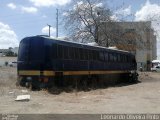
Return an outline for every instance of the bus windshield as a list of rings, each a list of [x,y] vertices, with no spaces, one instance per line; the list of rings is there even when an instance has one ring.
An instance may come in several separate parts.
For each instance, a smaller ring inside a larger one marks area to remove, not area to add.
[[[18,60],[19,61],[25,61],[29,62],[30,61],[35,62],[33,61],[38,62],[45,60],[44,59],[44,54],[43,43],[43,39],[41,38],[26,38],[22,40],[19,47]]]
[[[25,39],[24,39],[20,42],[18,56],[18,61],[28,61],[29,55],[29,39],[27,38]]]

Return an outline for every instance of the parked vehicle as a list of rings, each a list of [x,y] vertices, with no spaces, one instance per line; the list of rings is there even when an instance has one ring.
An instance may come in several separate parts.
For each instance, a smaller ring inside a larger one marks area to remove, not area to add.
[[[153,60],[152,63],[151,71],[152,71],[155,72],[153,71],[158,72],[159,70],[160,64],[160,60]]]
[[[152,70],[150,71],[155,72],[160,72],[160,66],[156,66],[150,69]]]
[[[96,84],[96,85],[100,83],[105,84],[113,78],[117,79],[121,78],[126,79],[129,81],[137,81],[137,74],[136,70],[137,68],[137,64],[135,59],[135,55],[131,54],[130,52],[119,50],[109,49],[104,47],[96,46],[92,46],[73,42],[69,42],[61,40],[58,40],[43,36],[35,36],[31,37],[28,37],[21,40],[19,48],[18,59],[18,75],[22,84],[29,82],[32,84],[32,87],[45,86],[50,86],[55,85],[57,86],[82,85],[82,86]]]

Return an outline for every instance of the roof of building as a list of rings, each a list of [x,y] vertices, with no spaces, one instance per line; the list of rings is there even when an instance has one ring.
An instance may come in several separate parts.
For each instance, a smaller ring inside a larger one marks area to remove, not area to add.
[[[11,50],[7,49],[0,49],[0,53],[5,53]]]

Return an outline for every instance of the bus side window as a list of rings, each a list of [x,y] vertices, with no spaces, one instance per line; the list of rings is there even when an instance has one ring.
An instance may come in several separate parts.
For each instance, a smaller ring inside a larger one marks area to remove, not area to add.
[[[104,61],[104,55],[103,51],[100,51],[99,54],[100,60],[103,61]]]
[[[113,54],[114,60],[114,62],[117,62],[117,54]]]
[[[93,55],[93,60],[97,60],[97,51],[95,50],[92,51]]]
[[[89,60],[89,50],[87,49],[85,50],[86,60]]]
[[[63,55],[64,59],[68,59],[69,58],[68,51],[68,47],[67,46],[63,46]]]
[[[108,54],[109,53],[105,52],[105,60],[107,63],[108,59]]]
[[[70,47],[70,55],[71,59],[75,59],[75,48],[74,47]]]
[[[54,59],[58,58],[57,57],[57,44],[52,44],[52,46],[51,53]]]
[[[96,56],[96,60],[99,60],[99,52],[97,51],[95,52]]]
[[[113,58],[114,60],[113,55],[112,53],[111,53],[109,53],[109,61],[112,62],[113,62]]]
[[[80,58],[80,60],[84,60],[84,58],[83,49],[81,48],[79,48]]]
[[[68,47],[68,59],[71,59],[71,47]]]
[[[83,49],[84,59],[84,60],[88,60],[88,50],[87,49]]]
[[[125,55],[121,54],[121,61],[123,64],[124,60],[124,56]]]
[[[58,48],[57,54],[58,52],[58,58],[61,59],[63,58],[63,49],[62,45],[58,45],[57,49]]]
[[[75,59],[79,59],[79,54],[80,56],[79,52],[79,49],[78,48],[74,48],[75,50]]]
[[[121,62],[120,55],[119,53],[118,56],[118,62]]]
[[[128,56],[124,55],[124,62],[127,62],[127,57]]]
[[[89,50],[89,60],[92,60],[93,59],[92,50]]]

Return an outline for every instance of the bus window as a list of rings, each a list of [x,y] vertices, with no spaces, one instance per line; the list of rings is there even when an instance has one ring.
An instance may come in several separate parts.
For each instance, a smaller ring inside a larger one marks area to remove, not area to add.
[[[63,53],[64,59],[68,59],[69,58],[68,51],[68,47],[67,46],[63,46]]]
[[[100,60],[103,61],[104,59],[104,53],[101,51],[99,54]]]
[[[108,54],[109,53],[105,52],[105,61],[108,61]]]
[[[58,53],[57,51],[58,55],[58,58],[61,59],[63,58],[63,49],[62,45],[58,45]]]

